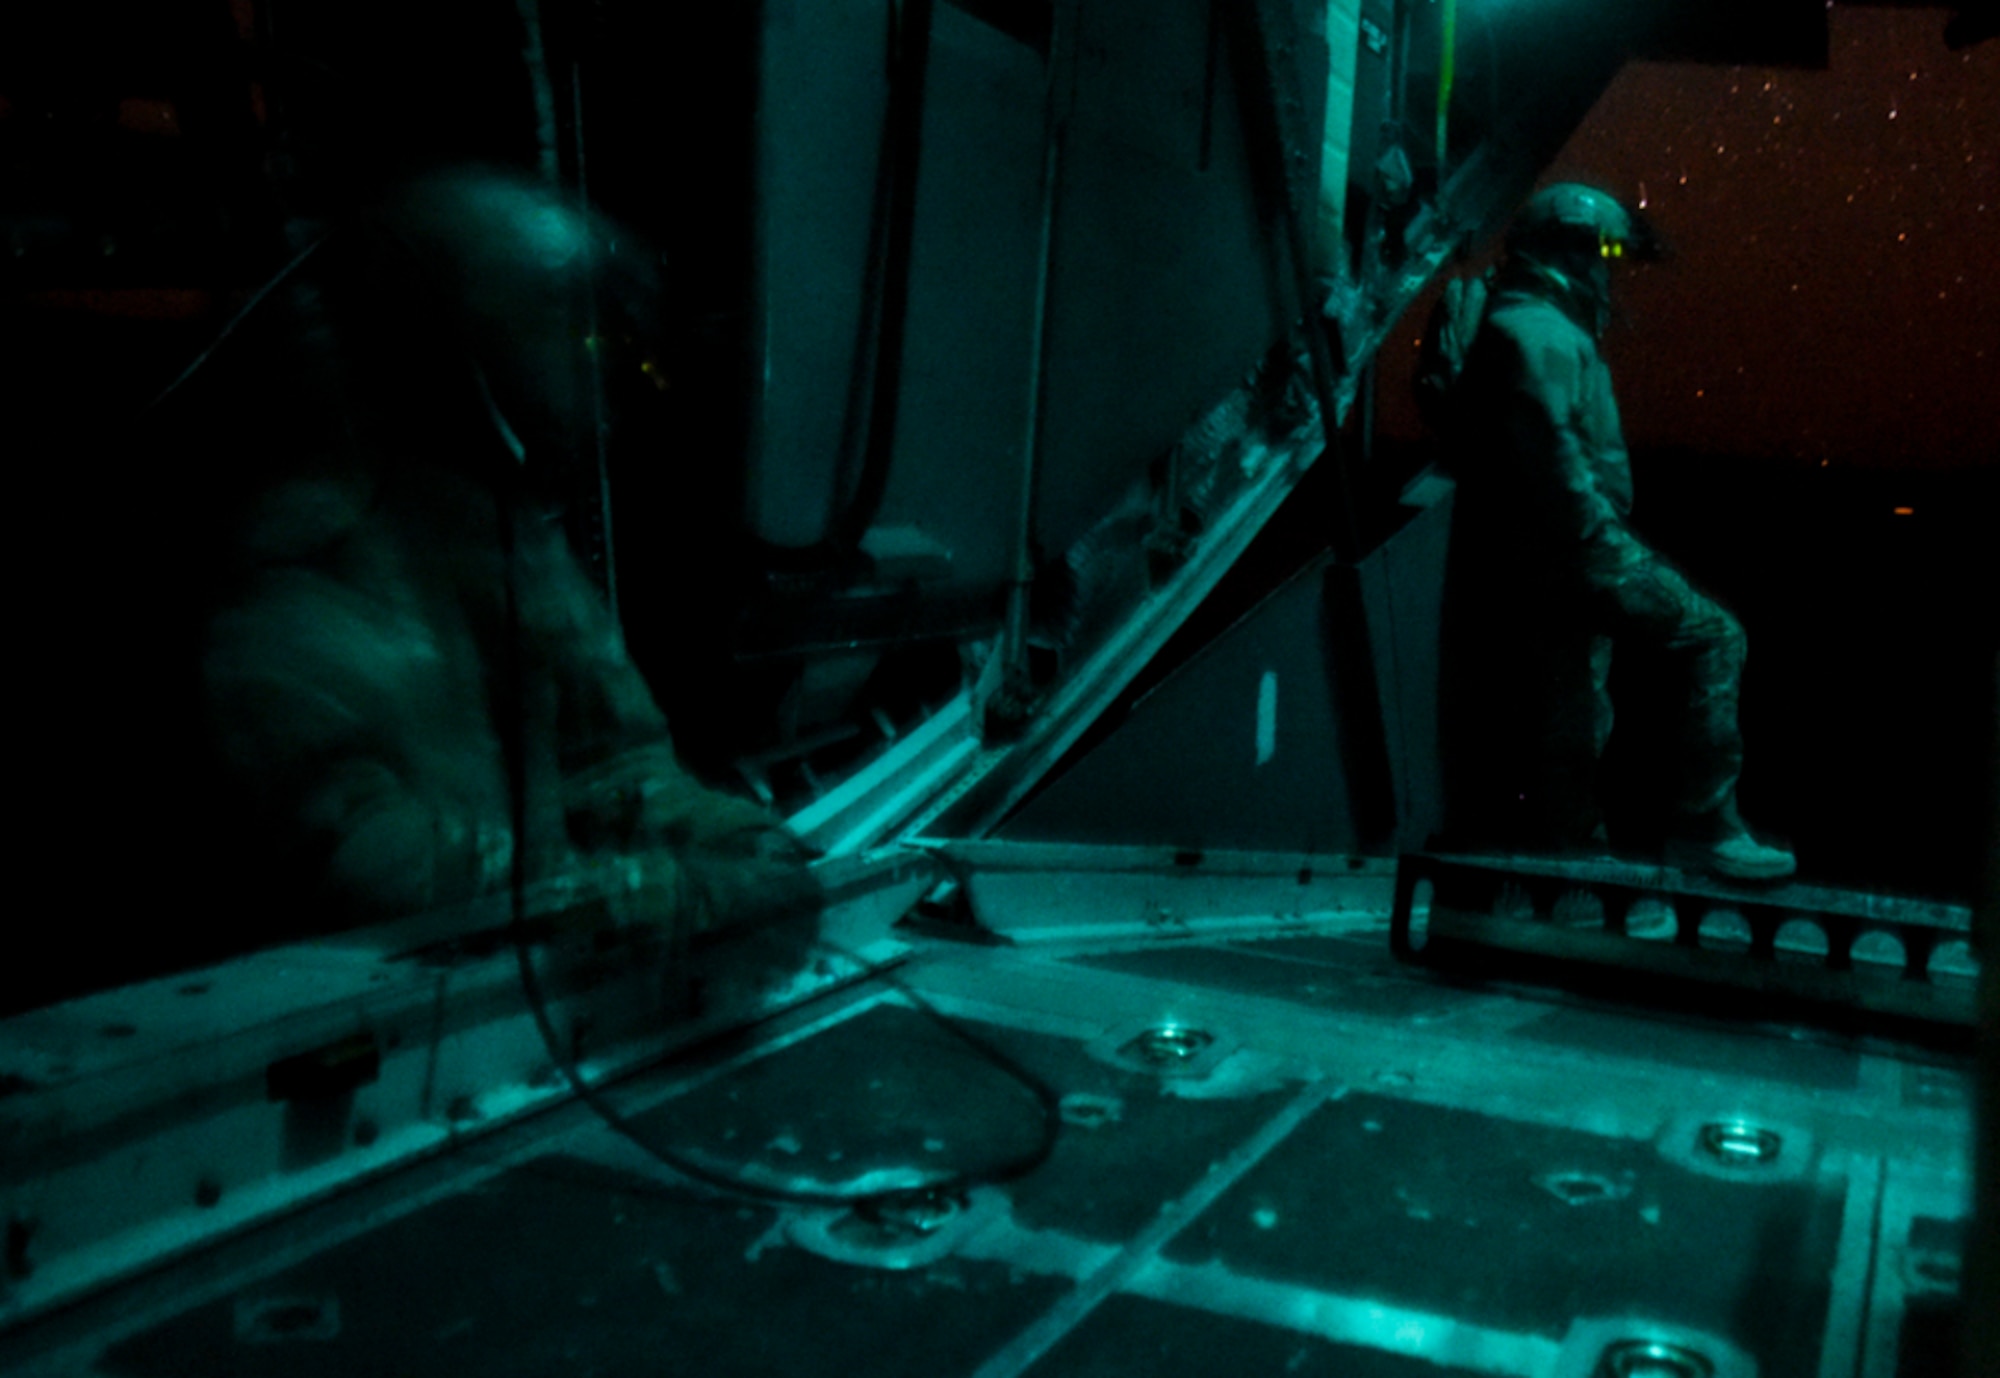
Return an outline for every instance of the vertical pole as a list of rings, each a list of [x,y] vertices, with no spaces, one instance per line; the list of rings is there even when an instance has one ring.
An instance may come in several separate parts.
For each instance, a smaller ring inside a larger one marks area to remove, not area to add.
[[[588,271],[569,307],[580,319],[581,335],[593,344],[575,365],[586,399],[586,414],[570,439],[571,451],[564,461],[571,471],[563,476],[564,491],[582,508],[578,516],[565,521],[572,541],[616,620],[618,608],[604,403],[599,303],[595,300],[597,273]],[[562,67],[554,68],[546,39],[541,0],[515,0],[524,38],[523,57],[528,71],[536,116],[538,173],[552,185],[561,185],[566,162],[578,211],[588,214],[588,188],[583,121],[582,75],[575,23],[559,28]],[[567,127],[558,117],[559,94],[552,70],[562,70],[566,78]]]
[[[1450,102],[1455,79],[1455,60],[1456,0],[1438,0],[1442,4],[1441,27],[1441,62],[1435,114],[1435,142],[1439,186],[1444,184],[1448,142],[1448,119]]]
[[[602,590],[615,624],[619,616],[611,494],[608,463],[602,348],[591,350],[583,364],[588,375],[585,381],[589,408],[589,458],[595,471],[595,540]],[[573,52],[570,57],[571,137],[576,198],[580,208],[588,212],[588,187],[583,118],[581,62]],[[587,339],[598,340],[601,324],[595,274],[590,274],[584,290]]]
[[[536,119],[538,171],[553,184],[559,176],[555,103],[543,39],[539,0],[516,0],[517,13],[523,30],[523,55],[530,81]]]
[[[1053,245],[1066,127],[1063,84],[1070,24],[1074,22],[1075,0],[1058,0],[1052,18],[1044,93],[1044,158],[1039,196],[1039,218],[1030,342],[1031,365],[1021,443],[1020,477],[1005,621],[1000,649],[1002,674],[996,702],[988,707],[988,728],[1001,731],[1017,726],[1033,696],[1027,644],[1034,565],[1034,531],[1039,473],[1043,456],[1048,340],[1047,318],[1052,274]]]
[[[1019,670],[1025,673],[1025,647],[1030,589],[1033,577],[1033,545],[1036,489],[1042,450],[1043,401],[1047,363],[1047,315],[1050,286],[1055,192],[1061,164],[1061,134],[1052,118],[1047,118],[1030,345],[1031,367],[1021,445],[1021,456],[1004,652],[1010,675]]]

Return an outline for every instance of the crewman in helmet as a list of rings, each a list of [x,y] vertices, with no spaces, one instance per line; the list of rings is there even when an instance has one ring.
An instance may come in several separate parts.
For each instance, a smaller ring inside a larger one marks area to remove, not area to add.
[[[217,755],[286,894],[266,909],[299,916],[272,939],[464,903],[526,881],[627,883],[643,917],[684,932],[817,911],[818,897],[801,844],[761,807],[702,785],[681,768],[656,697],[628,656],[617,620],[571,548],[561,521],[567,454],[590,442],[609,404],[598,388],[650,388],[645,355],[616,352],[644,330],[652,267],[633,244],[557,188],[508,171],[471,169],[422,177],[331,233],[301,275],[309,321],[291,435],[270,436],[237,524],[228,589],[210,623],[203,673]]]
[[[1442,406],[1458,491],[1452,536],[1449,718],[1459,725],[1453,830],[1506,846],[1592,851],[1605,839],[1595,773],[1613,724],[1608,678],[1614,648],[1644,649],[1671,676],[1676,732],[1668,858],[1738,880],[1771,880],[1795,871],[1792,854],[1753,835],[1738,814],[1735,791],[1743,760],[1737,697],[1747,644],[1741,624],[1638,536],[1629,523],[1634,486],[1610,374],[1599,345],[1611,317],[1613,271],[1624,259],[1650,255],[1653,239],[1615,198],[1590,186],[1564,182],[1537,191],[1519,212],[1506,239],[1503,261],[1488,281],[1472,341]]]

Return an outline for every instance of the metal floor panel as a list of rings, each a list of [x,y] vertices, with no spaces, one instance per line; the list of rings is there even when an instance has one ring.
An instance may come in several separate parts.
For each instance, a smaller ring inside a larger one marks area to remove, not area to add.
[[[135,1378],[202,1373],[220,1378],[339,1378],[354,1374],[455,1373],[524,1378],[699,1371],[733,1378],[780,1373],[839,1375],[861,1370],[913,1375],[961,1371],[1052,1302],[1066,1284],[993,1264],[956,1260],[908,1273],[856,1269],[791,1248],[756,1249],[777,1218],[773,1210],[663,1198],[643,1183],[595,1173],[573,1160],[549,1158],[522,1167],[112,1347],[100,1371]]]
[[[1133,1378],[1215,1378],[1223,1373],[1285,1375],[1289,1378],[1473,1378],[1477,1370],[1436,1365],[1424,1359],[1352,1344],[1341,1344],[1298,1331],[1132,1295],[1118,1295],[1106,1301],[1031,1372],[1033,1378]]]
[[[1515,1029],[1518,1038],[1665,1065],[1686,1072],[1725,1072],[1751,1075],[1791,1086],[1839,1092],[1856,1090],[1860,1083],[1860,1054],[1851,1048],[1826,1045],[1802,1039],[1786,1041],[1785,1033],[1756,1028],[1730,1029],[1697,1026],[1646,1015],[1568,1008],[1542,1014]]]
[[[741,1203],[677,1182],[574,1105],[251,1236],[0,1341],[0,1368],[11,1375],[516,1374],[906,1374],[1052,1378],[1233,1372],[1379,1378],[1590,1378],[1608,1350],[1668,1358],[1638,1372],[1734,1378],[1928,1378],[1952,1343],[1966,1178],[1964,1073],[1950,1058],[1538,997],[1396,965],[1382,935],[1287,934],[1267,940],[1131,937],[1123,950],[926,948],[900,978],[1061,1100],[1061,1132],[1048,1159],[1022,1179],[973,1190],[914,1227],[830,1207]],[[618,1087],[615,1098],[641,1134],[713,1169],[822,1190],[997,1165],[1035,1148],[1044,1108],[1016,1079],[879,982],[831,996],[740,1043],[681,1058]]]
[[[751,1062],[635,1119],[635,1127],[677,1146],[704,1145],[707,1165],[839,1190],[873,1174],[914,1163],[934,1173],[996,1167],[1033,1149],[1042,1129],[1040,1107],[1024,1089],[926,1016],[901,1005],[883,1002],[781,1054]],[[1092,1242],[1119,1243],[1129,1238],[1278,1108],[1277,1093],[1226,1100],[1191,1100],[1170,1096],[1160,1078],[1108,1065],[1073,1040],[967,1020],[962,1026],[1063,1096],[1064,1128],[1048,1161],[1006,1190],[1014,1220],[1026,1228],[1059,1230]],[[837,1097],[828,1088],[852,1088]]]
[[[1843,1180],[1723,1180],[1671,1161],[1664,1145],[1565,1131],[1373,1095],[1354,1095],[1324,1108],[1169,1247],[1165,1257],[1182,1266],[1219,1263],[1231,1273],[1291,1283],[1334,1296],[1358,1297],[1483,1328],[1558,1340],[1579,1316],[1639,1315],[1731,1339],[1756,1358],[1766,1378],[1806,1378],[1816,1372],[1845,1187]]]
[[[1187,984],[1270,998],[1322,1009],[1337,1008],[1347,1013],[1389,1018],[1433,1015],[1491,998],[1481,993],[1442,985],[1420,985],[1338,966],[1268,957],[1259,951],[1203,947],[1100,954],[1073,959],[1080,966],[1139,975],[1161,981]]]

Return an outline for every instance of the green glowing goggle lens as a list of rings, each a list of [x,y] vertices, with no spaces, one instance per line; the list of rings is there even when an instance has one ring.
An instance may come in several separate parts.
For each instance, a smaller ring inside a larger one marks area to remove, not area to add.
[[[1626,247],[1622,241],[1605,238],[1601,238],[1599,248],[1601,257],[1608,260],[1622,258]]]

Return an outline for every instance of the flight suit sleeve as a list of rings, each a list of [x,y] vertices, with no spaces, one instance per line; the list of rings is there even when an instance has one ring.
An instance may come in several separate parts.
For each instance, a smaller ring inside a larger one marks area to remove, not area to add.
[[[1502,331],[1498,333],[1506,377],[1504,429],[1506,448],[1516,459],[1524,507],[1545,516],[1551,530],[1574,542],[1573,557],[1580,572],[1591,578],[1615,577],[1646,562],[1645,549],[1624,517],[1630,501],[1628,464],[1606,369],[1568,339]]]
[[[461,901],[505,881],[511,855],[497,745],[459,714],[425,711],[446,703],[435,678],[444,658],[430,627],[395,598],[373,595],[323,569],[293,564],[267,569],[211,623],[204,664],[211,728],[224,767],[259,816],[288,873],[309,893],[298,896],[336,922],[367,922]],[[421,744],[424,760],[411,756],[411,744]]]
[[[818,890],[806,865],[808,852],[775,815],[751,801],[705,786],[680,765],[667,724],[645,680],[629,657],[617,622],[557,535],[537,554],[542,597],[551,603],[539,611],[544,653],[557,679],[565,803],[572,838],[585,853],[670,854],[677,862],[679,893],[697,930],[750,923],[818,910]]]

